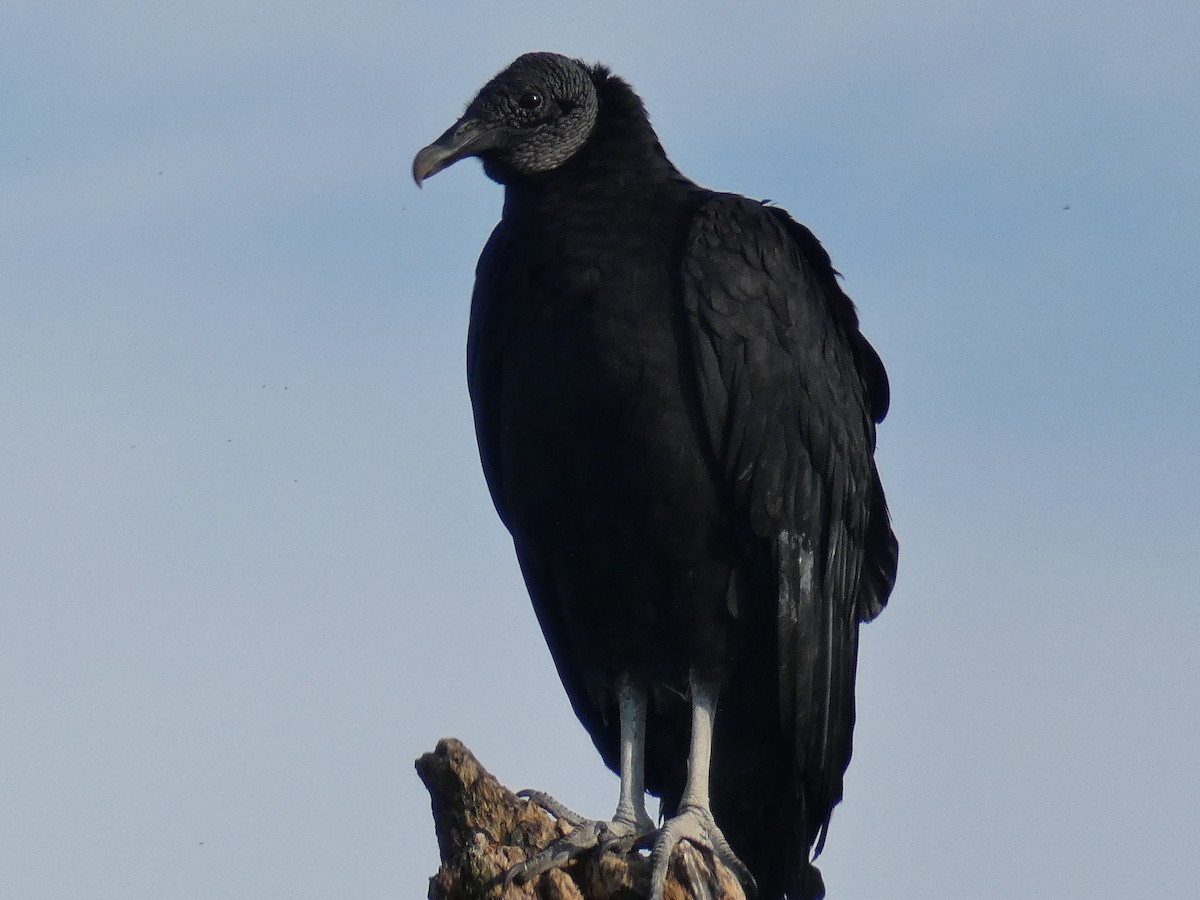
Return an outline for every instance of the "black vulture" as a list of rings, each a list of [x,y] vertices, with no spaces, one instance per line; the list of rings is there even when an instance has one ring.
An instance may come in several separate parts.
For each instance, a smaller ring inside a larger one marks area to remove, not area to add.
[[[652,839],[652,898],[661,899],[669,855],[682,838],[710,849],[766,900],[823,897],[822,877],[809,860],[820,852],[851,754],[858,627],[882,611],[894,583],[898,552],[874,458],[875,430],[890,404],[887,374],[818,239],[779,207],[696,186],[668,161],[638,95],[609,69],[550,53],[523,54],[482,88],[461,118],[413,160],[416,184],[464,157],[479,157],[487,175],[504,186],[503,215],[478,260],[468,339],[468,380],[482,465],[497,511],[509,530],[538,619],[571,704],[608,766],[620,774],[620,799],[613,821],[584,821],[544,794],[533,799],[577,825],[568,840],[508,873],[524,881],[589,846]],[[665,823],[657,833],[645,807],[645,792],[660,796]]]

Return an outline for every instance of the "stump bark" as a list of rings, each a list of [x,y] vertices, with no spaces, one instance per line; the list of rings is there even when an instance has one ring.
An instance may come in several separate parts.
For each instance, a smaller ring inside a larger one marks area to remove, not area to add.
[[[462,742],[449,737],[415,762],[417,771],[430,793],[441,866],[430,880],[429,900],[644,900],[649,894],[650,866],[647,856],[635,849],[627,854],[590,850],[560,869],[549,871],[525,884],[503,886],[504,872],[570,831],[570,825],[557,821],[540,808],[515,795],[490,774]],[[737,878],[710,853],[684,841],[672,856],[663,900],[746,900]]]

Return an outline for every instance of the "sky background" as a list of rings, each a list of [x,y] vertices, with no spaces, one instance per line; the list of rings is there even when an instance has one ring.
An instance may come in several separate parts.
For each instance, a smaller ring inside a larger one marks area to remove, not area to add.
[[[617,789],[567,706],[479,471],[463,372],[466,322],[475,258],[499,214],[502,192],[468,161],[414,188],[411,156],[455,120],[479,86],[522,51],[553,50],[608,63],[643,95],[669,155],[697,182],[779,202],[822,238],[891,374],[894,401],[877,452],[901,544],[900,578],[888,610],[862,633],[856,753],[821,865],[832,898],[1179,898],[1200,895],[1194,848],[1200,829],[1200,620],[1195,583],[1200,550],[1200,306],[1200,6],[1192,0],[1017,2],[632,3],[168,2],[5,0],[0,45],[0,896],[7,898],[421,898],[437,862],[427,797],[411,762],[444,735],[460,736],[506,785],[544,787],[584,813],[611,815]]]

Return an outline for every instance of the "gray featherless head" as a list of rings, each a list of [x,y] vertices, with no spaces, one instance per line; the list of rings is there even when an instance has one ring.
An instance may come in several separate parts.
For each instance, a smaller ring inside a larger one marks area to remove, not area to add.
[[[553,53],[541,52],[522,55],[482,88],[461,118],[437,140],[420,151],[414,160],[413,175],[418,185],[429,176],[470,155],[482,158],[487,175],[503,184],[511,174],[534,175],[551,171],[563,165],[584,145],[594,129],[598,112],[598,97],[589,67],[580,61]]]

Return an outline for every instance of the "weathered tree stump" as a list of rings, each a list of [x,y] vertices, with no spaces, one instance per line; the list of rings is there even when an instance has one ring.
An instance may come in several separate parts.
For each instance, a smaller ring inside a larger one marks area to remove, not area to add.
[[[553,818],[500,784],[458,739],[441,739],[435,750],[416,761],[417,772],[431,793],[433,817],[442,865],[430,881],[429,900],[642,900],[649,895],[650,861],[636,849],[627,853],[589,851],[559,870],[551,870],[522,885],[503,885],[503,875],[512,867],[570,831],[570,826]],[[737,878],[709,853],[683,841],[672,857],[663,900],[746,900]]]

